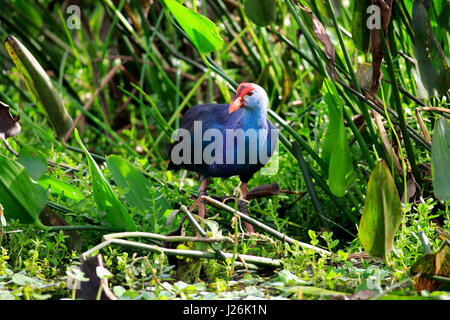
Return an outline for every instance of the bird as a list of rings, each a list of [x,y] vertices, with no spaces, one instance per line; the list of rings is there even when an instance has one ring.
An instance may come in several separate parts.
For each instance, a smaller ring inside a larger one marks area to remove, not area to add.
[[[265,90],[260,86],[254,83],[240,83],[230,104],[204,104],[193,106],[185,113],[180,122],[179,128],[173,137],[173,143],[169,144],[168,151],[170,159],[168,169],[175,171],[181,169],[197,172],[203,176],[198,193],[198,216],[205,218],[205,204],[201,197],[206,194],[210,178],[218,177],[225,178],[233,176],[239,176],[241,182],[240,187],[242,198],[246,200],[248,184],[249,180],[267,163],[275,152],[278,140],[278,131],[268,118],[269,99]],[[241,211],[248,215],[246,201],[239,201]],[[245,227],[249,233],[254,233],[254,227],[245,221]]]

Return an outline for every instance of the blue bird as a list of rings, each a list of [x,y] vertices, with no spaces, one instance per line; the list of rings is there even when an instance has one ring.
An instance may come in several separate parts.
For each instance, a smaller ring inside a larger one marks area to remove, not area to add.
[[[238,88],[235,96],[229,104],[207,104],[194,106],[186,112],[181,121],[179,129],[173,143],[169,147],[170,160],[169,165],[170,170],[184,169],[199,173],[203,176],[202,181],[198,194],[199,199],[206,194],[206,190],[210,177],[218,177],[227,178],[233,176],[239,176],[241,181],[241,190],[243,198],[246,199],[248,182],[253,176],[258,171],[268,162],[275,151],[278,139],[278,132],[272,123],[267,118],[269,99],[264,89],[255,83],[241,83]],[[203,219],[205,214],[205,206],[201,198],[198,202],[198,213]],[[252,225],[245,223],[248,232],[255,232]],[[246,204],[242,210],[246,213]]]

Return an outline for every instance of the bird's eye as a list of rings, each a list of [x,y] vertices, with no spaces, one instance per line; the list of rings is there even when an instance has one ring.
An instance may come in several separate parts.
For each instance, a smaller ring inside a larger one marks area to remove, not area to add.
[[[252,96],[253,94],[253,92],[251,91],[247,93],[248,96]]]

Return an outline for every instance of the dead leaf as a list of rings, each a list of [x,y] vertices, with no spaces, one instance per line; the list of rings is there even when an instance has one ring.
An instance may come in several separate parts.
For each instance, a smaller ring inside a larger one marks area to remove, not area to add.
[[[16,119],[11,115],[9,106],[5,104],[0,101],[0,139],[5,139],[18,135],[21,131],[21,127],[19,123],[19,117]]]
[[[381,72],[381,66],[384,54],[382,42],[379,32],[379,28],[374,28],[371,30],[372,60],[372,66],[373,70],[372,77],[372,82],[370,91],[373,95],[378,91],[382,75]],[[373,0],[372,4],[376,6],[380,9],[380,23],[386,37],[390,20],[392,8],[392,0]]]
[[[336,76],[334,70],[335,62],[335,50],[333,45],[324,26],[317,17],[310,9],[300,5],[298,6],[311,17],[313,26],[313,30],[316,37],[322,44],[324,48],[325,53],[330,60],[327,66],[327,70],[332,77]]]
[[[446,283],[437,280],[426,278],[426,276],[438,276],[450,278],[450,241],[446,239],[443,243],[437,253],[432,253],[426,254],[412,265],[410,271],[412,275],[419,274],[419,276],[415,282],[415,290],[420,293],[422,290],[426,290],[430,292],[437,290]]]

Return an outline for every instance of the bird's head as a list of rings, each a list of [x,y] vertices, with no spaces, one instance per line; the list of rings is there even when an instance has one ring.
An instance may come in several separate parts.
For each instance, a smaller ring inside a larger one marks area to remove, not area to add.
[[[238,88],[235,96],[230,104],[228,112],[230,114],[241,108],[245,108],[249,110],[264,108],[268,108],[269,100],[267,95],[264,89],[258,85],[253,83],[241,83]]]

